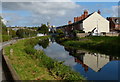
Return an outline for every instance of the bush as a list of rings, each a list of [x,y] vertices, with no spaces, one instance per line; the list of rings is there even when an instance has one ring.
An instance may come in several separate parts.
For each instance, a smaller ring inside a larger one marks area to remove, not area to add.
[[[37,43],[45,49],[48,47],[49,43],[49,39],[44,39],[46,40],[42,40]]]
[[[18,31],[17,29],[16,35],[21,38],[23,38],[35,36],[38,34],[36,33],[38,32],[27,29],[19,29]]]
[[[60,34],[64,34],[64,33],[61,29],[57,29],[56,32],[56,33]]]
[[[3,42],[6,41],[10,40],[12,37],[13,36],[3,35],[2,36],[2,40]]]
[[[32,46],[29,46],[24,49],[27,54],[29,54],[34,55],[36,51],[35,48],[34,50]]]
[[[37,31],[40,33],[46,34],[50,33],[49,32],[48,28],[49,30],[48,26],[47,26],[44,24],[42,24],[41,27],[39,27]]]

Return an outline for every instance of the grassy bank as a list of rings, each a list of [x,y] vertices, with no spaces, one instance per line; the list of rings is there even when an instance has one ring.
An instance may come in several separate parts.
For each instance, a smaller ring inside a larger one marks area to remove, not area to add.
[[[107,55],[118,56],[120,57],[119,52],[120,54],[120,49],[119,51],[120,47],[120,42],[119,44],[120,40],[120,37],[106,37],[102,36],[104,37],[100,36],[102,37],[89,37],[81,38],[78,40],[63,39],[61,44],[63,44],[65,46],[77,48],[85,49],[96,52],[107,54]]]
[[[0,34],[0,44],[2,41],[2,34]]]
[[[73,71],[67,66],[66,66],[62,64],[64,62],[57,62],[57,61],[50,58],[51,57],[46,56],[44,52],[40,50],[38,51],[34,49],[34,47],[39,41],[40,40],[47,38],[47,36],[43,37],[41,37],[29,39],[21,40],[14,44],[6,47],[4,49],[6,54],[10,60],[11,63],[14,68],[22,80],[84,80],[84,79],[80,74]],[[12,50],[13,52],[10,51]]]

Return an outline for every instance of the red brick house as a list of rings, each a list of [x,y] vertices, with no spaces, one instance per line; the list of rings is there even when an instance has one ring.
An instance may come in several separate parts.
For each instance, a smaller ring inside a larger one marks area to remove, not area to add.
[[[120,17],[107,17],[107,19],[110,23],[109,22],[110,26],[110,31],[120,31]]]

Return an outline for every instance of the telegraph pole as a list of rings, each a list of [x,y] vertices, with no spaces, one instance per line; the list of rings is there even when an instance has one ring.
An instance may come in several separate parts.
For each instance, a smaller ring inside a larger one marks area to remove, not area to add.
[[[7,29],[8,35],[9,37],[9,32],[10,32],[8,27]]]
[[[98,19],[97,21],[97,37],[98,35]]]

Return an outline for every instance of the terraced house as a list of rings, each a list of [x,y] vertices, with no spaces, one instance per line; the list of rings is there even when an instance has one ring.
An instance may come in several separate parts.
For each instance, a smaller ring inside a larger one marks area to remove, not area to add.
[[[110,23],[110,31],[120,31],[120,17],[107,17],[107,21],[108,19]]]
[[[70,33],[74,30],[81,30],[85,32],[86,33],[90,32],[99,33],[105,32],[108,33],[109,31],[109,21],[105,18],[101,16],[101,13],[98,9],[98,12],[94,12],[90,14],[89,14],[88,10],[85,10],[83,14],[82,15],[78,17],[74,17],[74,22],[73,23],[70,21],[68,21],[68,25],[64,25],[64,26],[57,27],[57,29],[61,29],[67,34],[72,34]]]

